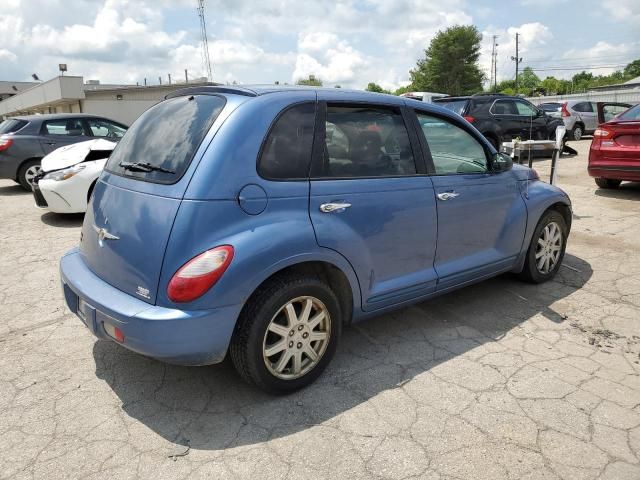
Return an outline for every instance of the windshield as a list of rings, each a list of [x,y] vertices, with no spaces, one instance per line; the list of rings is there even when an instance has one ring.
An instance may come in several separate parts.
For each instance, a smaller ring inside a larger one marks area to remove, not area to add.
[[[441,100],[434,102],[434,103],[454,112],[458,114],[458,115],[462,115],[466,107],[468,100],[458,100],[446,101]]]
[[[23,120],[15,119],[9,119],[0,123],[0,134],[6,134],[13,133],[19,130],[29,122]]]
[[[132,177],[151,182],[168,184],[177,182],[188,168],[196,151],[209,129],[224,107],[225,101],[224,97],[210,95],[179,96],[162,102],[148,110],[136,120],[118,143],[105,168],[106,170],[119,175]]]
[[[637,105],[624,112],[617,117],[616,116],[616,120],[629,121],[636,121],[640,120],[640,104]]]

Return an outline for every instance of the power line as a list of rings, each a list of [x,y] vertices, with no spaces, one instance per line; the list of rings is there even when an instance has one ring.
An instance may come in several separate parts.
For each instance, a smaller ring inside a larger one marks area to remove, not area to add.
[[[621,68],[626,66],[626,64],[619,64],[615,65],[606,65],[590,66],[588,65],[584,66],[562,67],[539,67],[541,68],[527,67],[534,71],[558,71],[581,70],[609,69],[612,68]]]
[[[631,53],[629,54],[617,54],[597,56],[587,57],[557,58],[559,59],[538,59],[528,60],[528,63],[552,62],[557,63],[572,62],[578,60],[597,60],[615,58],[623,57],[624,58],[631,58],[636,55],[640,55],[640,53],[635,54]]]

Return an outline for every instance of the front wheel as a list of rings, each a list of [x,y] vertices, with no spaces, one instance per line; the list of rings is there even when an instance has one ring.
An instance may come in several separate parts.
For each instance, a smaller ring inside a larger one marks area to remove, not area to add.
[[[236,369],[245,380],[270,393],[281,394],[292,392],[308,385],[320,376],[335,352],[341,331],[342,315],[337,297],[327,284],[312,276],[290,276],[272,280],[258,291],[248,302],[240,316],[230,348],[231,359]]]
[[[596,183],[598,187],[605,189],[615,189],[619,187],[622,181],[618,180],[599,177],[595,179],[595,183]]]
[[[41,169],[40,160],[30,160],[26,162],[20,167],[17,178],[18,183],[26,190],[31,191],[33,182],[36,176],[40,173]]]
[[[551,210],[545,213],[539,222],[534,232],[527,254],[523,270],[520,274],[520,278],[533,283],[543,283],[553,278],[559,269],[565,253],[568,234],[568,229],[564,218],[559,212]]]

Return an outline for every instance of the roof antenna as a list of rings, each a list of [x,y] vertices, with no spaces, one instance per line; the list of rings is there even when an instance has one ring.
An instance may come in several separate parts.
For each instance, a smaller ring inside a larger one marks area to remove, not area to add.
[[[212,72],[212,68],[210,60],[205,18],[204,7],[204,0],[198,0],[198,15],[200,18],[201,40],[202,44],[202,56],[203,66],[207,74],[207,80],[213,82]]]

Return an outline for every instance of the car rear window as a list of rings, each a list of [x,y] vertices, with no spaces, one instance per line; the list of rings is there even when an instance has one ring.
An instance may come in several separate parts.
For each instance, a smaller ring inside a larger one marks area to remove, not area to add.
[[[7,134],[16,132],[25,126],[28,122],[24,120],[14,119],[9,119],[0,123],[0,134]]]
[[[212,95],[178,96],[164,101],[149,109],[138,118],[119,142],[105,167],[107,171],[123,176],[132,177],[149,182],[170,184],[177,182],[188,168],[194,155],[209,129],[226,104],[224,97]]]
[[[545,104],[541,104],[540,106],[544,112],[556,112],[561,110],[562,105],[559,103],[547,103]]]
[[[458,114],[458,115],[462,115],[468,103],[468,100],[452,100],[448,101],[444,100],[438,100],[434,102],[434,103]]]
[[[631,121],[636,121],[640,120],[640,104],[633,107],[616,117],[616,120]]]

